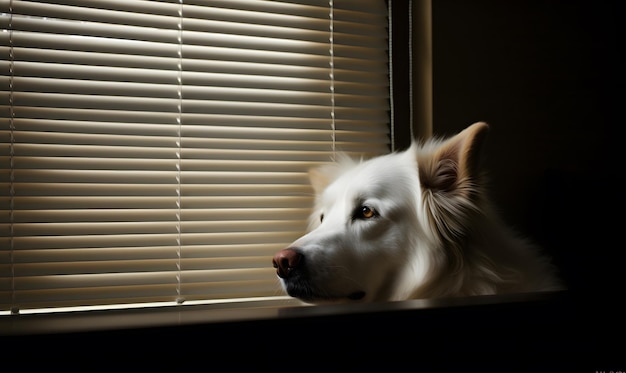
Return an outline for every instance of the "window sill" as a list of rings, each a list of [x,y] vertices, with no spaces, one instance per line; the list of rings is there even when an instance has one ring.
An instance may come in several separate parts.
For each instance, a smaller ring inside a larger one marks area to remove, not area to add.
[[[0,336],[39,335],[105,331],[152,328],[166,328],[190,325],[205,325],[219,323],[268,320],[275,322],[279,320],[324,317],[338,317],[344,315],[382,314],[386,313],[391,315],[398,312],[421,312],[463,307],[500,307],[550,303],[564,296],[562,292],[540,293],[436,299],[424,299],[385,303],[306,306],[295,300],[286,299],[233,303],[219,303],[207,305],[188,305],[146,308],[66,312],[57,312],[42,314],[0,315]]]
[[[597,363],[589,369],[603,369],[605,365],[589,357],[600,351],[607,357],[606,343],[598,336],[610,322],[601,319],[588,330],[581,310],[568,292],[422,300],[360,305],[301,306],[289,301],[270,302],[240,307],[233,305],[197,305],[165,308],[47,314],[15,315],[0,318],[0,339],[5,357],[31,352],[37,359],[18,359],[21,368],[40,368],[83,371],[87,368],[118,370],[180,369],[188,364],[209,371],[258,371],[265,368],[304,371],[391,371],[395,369],[426,368],[430,371],[466,371],[477,368],[481,371],[573,371],[590,362]]]

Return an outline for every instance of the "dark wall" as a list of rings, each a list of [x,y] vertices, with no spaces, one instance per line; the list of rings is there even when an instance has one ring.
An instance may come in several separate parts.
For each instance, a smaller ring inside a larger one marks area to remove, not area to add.
[[[605,212],[623,204],[618,182],[623,165],[618,154],[617,131],[624,121],[619,119],[617,110],[624,101],[624,60],[623,56],[624,3],[619,1],[553,1],[443,0],[432,2],[433,28],[433,117],[435,134],[453,134],[475,121],[487,121],[491,128],[485,151],[485,166],[490,176],[490,190],[506,221],[548,249],[572,287],[590,289],[593,281],[614,281],[604,266],[624,256],[614,244],[621,235],[621,212],[610,215]]]

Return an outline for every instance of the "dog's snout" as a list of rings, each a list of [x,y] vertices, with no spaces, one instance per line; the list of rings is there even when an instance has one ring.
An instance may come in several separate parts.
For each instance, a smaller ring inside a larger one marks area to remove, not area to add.
[[[281,278],[287,278],[291,273],[296,268],[301,265],[303,259],[303,255],[293,248],[288,248],[280,251],[274,256],[273,261],[273,267],[277,269],[277,275]]]

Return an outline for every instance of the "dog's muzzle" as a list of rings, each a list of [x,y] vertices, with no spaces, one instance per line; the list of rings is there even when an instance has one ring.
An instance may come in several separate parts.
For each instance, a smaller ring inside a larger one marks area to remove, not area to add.
[[[312,284],[307,275],[307,271],[305,267],[305,256],[295,248],[291,247],[279,251],[273,258],[272,262],[278,276],[283,281],[286,290],[289,295],[307,301],[338,299],[345,298],[352,300],[359,300],[365,297],[365,292],[361,291],[357,291],[344,296],[329,296],[326,291],[322,291]]]

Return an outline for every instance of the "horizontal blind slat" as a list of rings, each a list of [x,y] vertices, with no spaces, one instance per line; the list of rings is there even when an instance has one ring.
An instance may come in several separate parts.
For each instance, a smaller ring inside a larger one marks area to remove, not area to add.
[[[122,284],[129,284],[129,279],[124,277],[124,273],[133,274],[163,272],[176,270],[177,258],[173,256],[168,258],[132,260],[126,259],[122,260],[90,261],[80,261],[43,263],[21,263],[15,267],[24,281],[27,277],[54,276],[59,273],[63,273],[66,278],[82,275],[86,281],[80,284],[81,287],[96,286],[110,286],[112,280]],[[193,270],[195,274],[195,281],[202,280],[206,281],[221,275],[223,281],[225,272],[229,275],[227,279],[244,280],[242,274],[262,274],[264,277],[268,267],[268,261],[266,256],[241,256],[234,258],[201,258],[185,259],[181,263],[186,270],[184,274],[189,275]],[[104,272],[105,268],[106,272],[119,274],[117,278],[104,281],[104,277],[96,274]],[[137,275],[136,281],[146,280]],[[68,286],[76,285],[72,281],[68,281]],[[204,279],[199,278],[200,273],[204,275]],[[27,281],[21,282],[26,287]],[[237,273],[239,269],[243,273]]]
[[[177,246],[162,245],[158,246],[146,246],[139,247],[93,248],[79,248],[50,250],[46,249],[38,249],[22,250],[15,252],[15,263],[65,262],[68,258],[80,262],[94,262],[107,261],[113,258],[123,261],[128,260],[138,261],[147,260],[159,260],[164,258],[175,259]],[[255,244],[201,245],[184,245],[186,258],[225,258],[232,261],[239,257],[268,257],[276,251],[276,244],[272,243],[266,244],[257,243]]]
[[[22,210],[14,213],[14,223],[43,222],[56,223],[79,222],[117,222],[170,221],[175,220],[177,212],[184,216],[185,222],[198,221],[202,222],[239,221],[268,221],[286,217],[290,221],[300,220],[304,221],[309,217],[305,210],[294,208],[243,208],[233,209],[205,208],[185,209],[181,210],[175,209],[102,209],[95,211],[88,209],[75,209],[57,210],[53,209],[39,210]]]
[[[169,221],[161,221],[152,219],[149,215],[145,215],[143,220],[132,222],[125,221],[103,222],[86,221],[72,222],[72,224],[48,222],[13,223],[13,231],[16,237],[24,237],[32,235],[41,236],[69,236],[80,230],[83,234],[96,235],[150,234],[167,233],[165,232],[175,233],[178,228]],[[286,230],[301,231],[306,227],[305,221],[297,220],[226,220],[222,221],[185,221],[181,223],[181,229],[184,234],[189,233],[220,232],[224,233],[237,232],[244,233],[282,231]],[[172,209],[173,214],[169,215],[173,221],[176,217],[176,211]],[[92,211],[87,214],[99,215],[97,211]]]
[[[151,185],[133,184],[95,183],[82,183],[78,184],[64,183],[58,181],[48,182],[43,185],[39,183],[14,182],[15,196],[48,196],[52,199],[56,196],[73,196],[80,201],[85,196],[121,197],[126,196],[140,196],[144,197],[173,196],[178,193],[166,184],[161,185],[155,184]],[[249,196],[253,197],[270,196],[286,196],[290,193],[294,195],[310,195],[310,186],[284,185],[260,184],[194,184],[183,186],[184,196],[206,195],[211,196]],[[8,189],[9,183],[1,183],[2,189]]]
[[[27,31],[12,31],[12,44],[18,48],[31,48],[35,49],[39,48],[75,51],[119,54],[124,54],[136,56],[163,57],[177,57],[178,49],[178,43],[173,43],[147,41],[143,41],[128,39],[123,40],[119,39],[102,38],[91,36],[69,37],[66,35],[59,35],[42,33]]]
[[[177,244],[178,234],[174,232],[165,233],[126,234],[88,235],[40,236],[14,237],[15,244],[20,250],[39,249],[45,249],[54,250],[55,247],[74,248],[90,247],[97,248],[128,247],[157,246],[172,246]],[[238,244],[273,243],[289,242],[296,237],[295,232],[245,232],[223,233],[199,233],[185,234],[185,245],[215,245]]]
[[[161,198],[157,196],[136,196],[129,193],[128,195],[98,196],[89,196],[77,194],[80,198],[69,196],[35,196],[15,197],[16,208],[27,209],[37,209],[43,206],[53,209],[61,209],[90,208],[95,209],[118,208],[173,208],[176,198]],[[254,207],[258,208],[265,207],[299,207],[304,208],[309,207],[312,200],[310,196],[280,196],[266,195],[262,198],[252,195],[204,195],[200,192],[187,196],[182,197],[182,208],[231,208]],[[175,197],[177,193],[175,188],[169,187],[170,196]],[[77,184],[78,187],[84,188],[84,184]],[[141,183],[134,186],[145,187]],[[201,189],[205,185],[199,184]],[[185,191],[190,187],[185,186]],[[168,186],[164,183],[163,187]]]
[[[49,35],[55,35],[60,38],[65,37],[75,38],[79,41],[85,36],[92,38],[105,38],[111,40],[117,39],[125,41],[131,40],[156,42],[177,44],[178,32],[177,27],[178,17],[173,17],[168,19],[157,27],[140,27],[132,25],[91,22],[87,20],[82,20],[78,21],[65,19],[57,19],[50,17],[37,17],[14,15],[11,20],[13,28],[17,30],[36,33],[36,32],[45,33]],[[141,16],[135,15],[136,19],[141,19]],[[154,20],[154,16],[145,18]],[[116,16],[120,16],[119,12]]]

